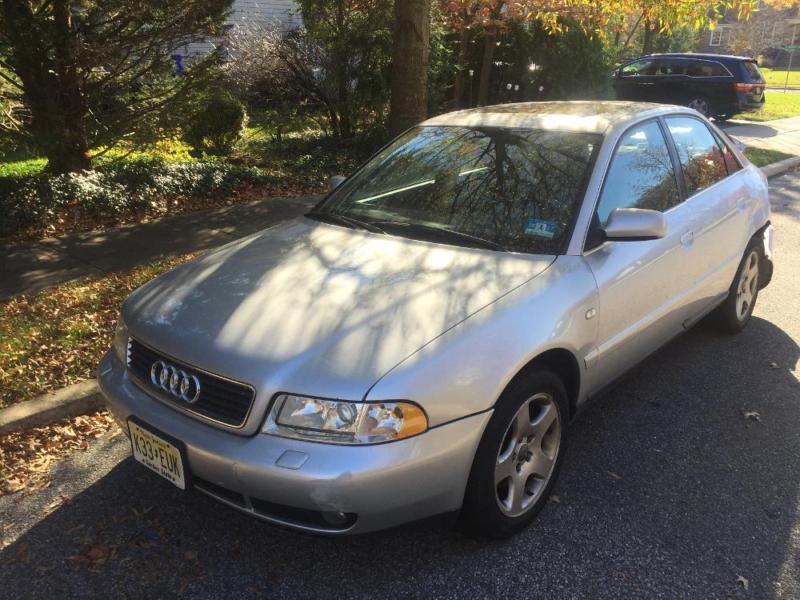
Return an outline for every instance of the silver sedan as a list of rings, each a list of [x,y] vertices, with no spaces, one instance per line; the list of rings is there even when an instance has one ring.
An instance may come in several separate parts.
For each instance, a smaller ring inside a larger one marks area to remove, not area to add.
[[[505,105],[439,115],[404,133],[334,188],[309,214],[218,248],[151,281],[132,294],[123,305],[114,344],[98,367],[99,380],[109,406],[131,439],[133,458],[182,489],[196,489],[238,510],[288,527],[329,534],[366,532],[445,512],[459,512],[462,526],[478,536],[507,537],[529,524],[548,498],[562,462],[567,425],[582,406],[632,366],[704,317],[724,332],[736,333],[749,322],[759,291],[773,275],[767,179],[716,127],[691,109],[650,104],[565,102]]]

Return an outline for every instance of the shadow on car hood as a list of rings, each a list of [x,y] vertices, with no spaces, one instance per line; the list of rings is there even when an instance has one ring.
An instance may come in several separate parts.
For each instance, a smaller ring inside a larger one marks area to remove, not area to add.
[[[216,249],[159,277],[134,292],[125,304],[124,317],[133,336],[161,351],[190,364],[255,385],[260,395],[284,391],[357,399],[385,372],[440,334],[546,269],[555,257],[507,253],[430,243],[318,223],[299,218]]]

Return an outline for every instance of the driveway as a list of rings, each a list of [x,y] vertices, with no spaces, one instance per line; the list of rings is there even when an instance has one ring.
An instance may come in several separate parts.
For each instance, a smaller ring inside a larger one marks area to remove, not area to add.
[[[298,534],[249,519],[196,493],[183,493],[131,461],[125,436],[103,437],[55,467],[53,485],[33,495],[0,498],[0,583],[0,597],[197,597],[201,598],[290,597],[371,598],[379,597],[678,598],[800,598],[800,385],[798,378],[800,330],[800,174],[791,174],[772,181],[777,237],[777,267],[774,282],[761,294],[754,319],[743,334],[729,338],[700,327],[680,337],[638,367],[603,398],[590,405],[570,429],[565,465],[552,499],[532,527],[510,541],[489,543],[467,540],[440,518],[357,538],[328,539]]]

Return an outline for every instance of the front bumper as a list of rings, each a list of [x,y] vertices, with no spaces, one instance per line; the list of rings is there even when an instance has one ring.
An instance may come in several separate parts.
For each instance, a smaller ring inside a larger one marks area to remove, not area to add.
[[[763,258],[760,267],[760,275],[759,288],[762,289],[770,284],[774,270],[774,227],[769,223],[763,230],[762,236],[763,242]]]
[[[127,433],[127,418],[132,416],[184,443],[188,465],[197,489],[233,507],[268,521],[303,530],[329,534],[360,533],[381,529],[460,508],[474,455],[491,411],[472,416],[433,428],[423,434],[400,441],[368,446],[352,446],[325,444],[260,434],[245,438],[214,428],[181,413],[149,395],[129,379],[126,368],[110,350],[98,366],[98,381],[111,411]],[[319,516],[339,514],[349,515],[343,525],[326,525]]]

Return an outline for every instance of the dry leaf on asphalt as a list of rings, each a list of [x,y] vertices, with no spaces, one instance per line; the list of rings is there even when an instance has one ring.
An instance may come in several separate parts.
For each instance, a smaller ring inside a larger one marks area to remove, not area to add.
[[[758,412],[752,411],[743,411],[743,415],[746,420],[752,420],[758,422],[760,422],[760,415]]]
[[[610,471],[606,471],[608,475],[617,480],[622,480],[623,478],[622,476],[614,472]]]
[[[101,411],[87,415],[83,415],[48,425],[11,433],[0,436],[0,496],[22,492],[31,493],[41,490],[49,485],[48,473],[55,462],[64,458],[77,450],[85,450],[88,446],[88,440],[99,437],[111,429],[118,429],[109,412]],[[67,500],[60,497],[47,507],[48,512],[58,507]]]
[[[739,575],[737,578],[737,583],[742,585],[742,586],[745,591],[749,590],[749,580],[743,576]]]

